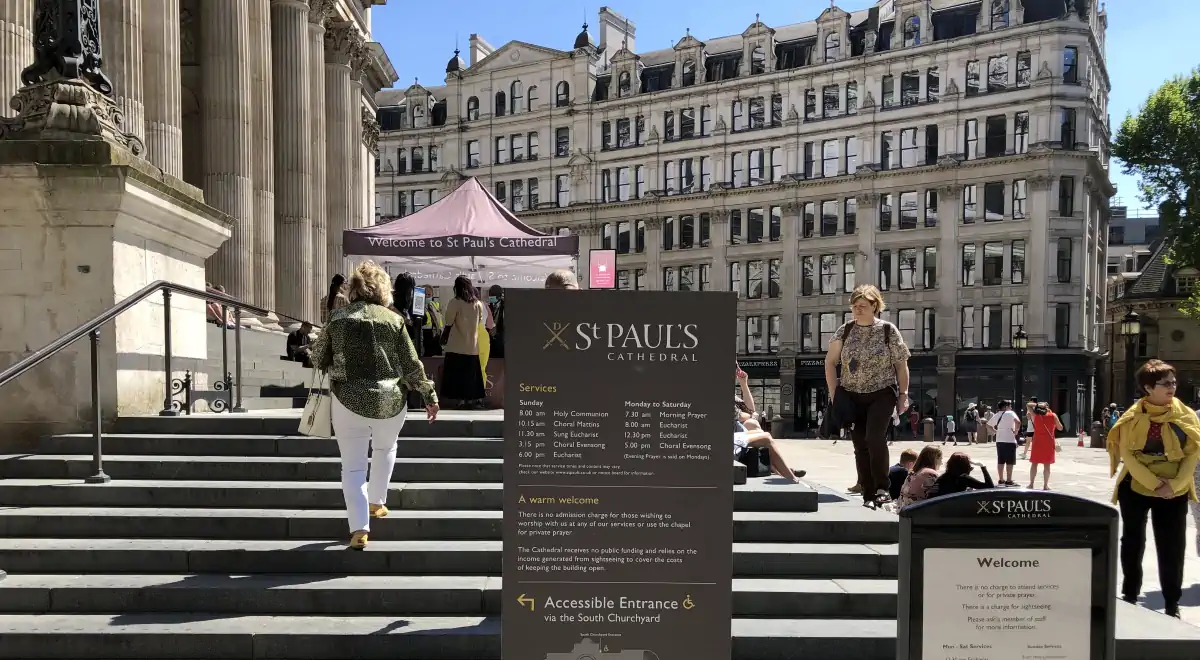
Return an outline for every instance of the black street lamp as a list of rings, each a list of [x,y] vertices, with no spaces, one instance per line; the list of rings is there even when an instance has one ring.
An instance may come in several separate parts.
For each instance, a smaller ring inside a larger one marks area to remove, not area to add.
[[[1135,349],[1141,333],[1141,324],[1139,315],[1135,311],[1130,311],[1120,320],[1118,333],[1125,339],[1126,344],[1125,365],[1124,364],[1127,387],[1126,396],[1132,402],[1141,397],[1137,390],[1134,365],[1135,358]]]
[[[1011,343],[1013,349],[1017,356],[1016,363],[1016,396],[1013,407],[1018,410],[1023,400],[1024,360],[1024,355],[1027,348],[1028,336],[1021,324],[1012,336]]]

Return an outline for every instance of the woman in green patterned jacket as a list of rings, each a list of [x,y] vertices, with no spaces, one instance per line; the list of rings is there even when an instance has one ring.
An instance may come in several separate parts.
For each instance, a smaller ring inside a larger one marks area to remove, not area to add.
[[[413,391],[421,393],[430,423],[435,420],[439,409],[433,382],[428,378],[401,317],[387,308],[392,302],[391,282],[386,272],[373,262],[367,261],[357,267],[350,277],[347,295],[349,305],[333,310],[327,324],[311,350],[314,366],[330,376],[332,399],[332,420],[342,462],[342,483],[351,533],[350,549],[364,549],[367,544],[371,518],[380,518],[389,514],[385,502],[396,457],[398,436],[405,421],[407,393]]]

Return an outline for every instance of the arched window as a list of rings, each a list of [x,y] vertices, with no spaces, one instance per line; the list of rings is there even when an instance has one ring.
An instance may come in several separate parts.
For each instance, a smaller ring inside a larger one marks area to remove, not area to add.
[[[684,61],[682,71],[681,86],[690,86],[695,84],[696,80],[696,69],[694,60],[689,59]]]
[[[991,25],[992,29],[1004,28],[1009,26],[1009,14],[1010,4],[1008,0],[991,0]]]
[[[411,149],[412,155],[412,171],[415,173],[424,172],[424,150],[420,147],[414,147]]]
[[[521,108],[523,99],[523,84],[518,80],[510,84],[510,114],[515,114],[519,112]]]
[[[757,46],[752,50],[751,61],[751,74],[761,74],[766,72],[766,55],[764,50],[761,46]]]
[[[438,158],[439,152],[437,146],[429,146],[429,171],[433,172],[438,169]]]
[[[402,174],[406,173],[408,171],[407,160],[407,151],[403,148],[399,148],[397,155],[397,173]]]
[[[624,71],[619,75],[618,92],[618,97],[626,97],[630,95],[631,91],[631,76],[628,71]]]
[[[836,32],[830,32],[825,39],[825,62],[837,61],[841,56],[841,44],[840,35]]]
[[[538,92],[538,87],[535,85],[529,87],[526,94],[527,100],[527,111],[533,112],[535,109],[538,98],[537,96]]]
[[[568,82],[564,81],[560,81],[556,87],[556,107],[565,107],[569,105],[570,101],[570,87]]]
[[[473,96],[467,100],[467,120],[471,121],[479,119],[479,101],[477,97]]]
[[[920,18],[917,16],[910,16],[904,23],[903,43],[904,47],[918,46],[921,42],[921,31]]]
[[[507,98],[505,92],[500,91],[495,93],[495,106],[494,113],[496,117],[501,117],[506,114],[507,106]]]
[[[425,108],[420,105],[419,103],[413,105],[413,127],[417,128],[426,127],[426,115]]]

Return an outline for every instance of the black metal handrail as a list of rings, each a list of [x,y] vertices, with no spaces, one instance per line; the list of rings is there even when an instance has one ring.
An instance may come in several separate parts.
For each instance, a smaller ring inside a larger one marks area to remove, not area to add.
[[[0,388],[18,378],[86,336],[90,339],[91,351],[90,360],[94,450],[93,463],[94,474],[84,480],[88,483],[107,483],[111,478],[103,471],[102,438],[102,418],[100,402],[99,367],[98,347],[101,328],[126,311],[159,292],[163,294],[164,316],[164,403],[160,416],[175,416],[180,412],[174,399],[175,392],[172,368],[171,295],[176,293],[207,302],[220,304],[222,308],[221,326],[226,327],[229,307],[233,309],[234,319],[236,381],[230,375],[228,368],[228,354],[227,333],[222,330],[222,380],[229,400],[222,410],[235,413],[244,412],[242,393],[241,315],[243,310],[266,317],[271,311],[216,291],[204,291],[163,280],[149,284],[105,311],[24,358],[0,373]],[[303,323],[308,322],[275,312],[276,316]],[[236,404],[232,397],[236,383]]]

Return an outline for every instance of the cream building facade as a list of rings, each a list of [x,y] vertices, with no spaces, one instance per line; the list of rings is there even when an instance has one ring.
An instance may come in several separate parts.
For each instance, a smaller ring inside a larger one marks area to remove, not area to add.
[[[91,0],[101,16],[103,64],[134,152],[168,175],[203,189],[205,202],[234,219],[232,235],[206,263],[207,278],[236,297],[293,317],[313,319],[332,273],[343,269],[339,232],[372,223],[373,176],[371,172],[378,134],[374,96],[397,79],[383,48],[371,40],[371,11],[387,0]],[[0,0],[0,94],[7,100],[21,87],[21,71],[33,61],[32,36],[34,0]]]
[[[591,249],[616,249],[621,289],[734,290],[740,294],[737,353],[757,385],[760,406],[778,410],[798,434],[812,429],[824,401],[823,350],[846,316],[847,291],[867,281],[884,289],[891,319],[913,349],[911,397],[923,413],[959,414],[969,401],[1013,397],[1016,387],[1011,337],[1019,327],[1029,335],[1024,392],[1046,398],[1071,420],[1091,417],[1103,310],[1108,201],[1114,192],[1108,176],[1108,81],[1104,46],[1107,17],[1093,2],[1053,0],[890,0],[851,14],[833,6],[810,21],[773,27],[757,20],[735,35],[702,40],[686,32],[672,49],[637,52],[634,23],[609,8],[600,10],[598,45],[585,27],[568,50],[515,41],[496,48],[473,34],[466,62],[455,52],[442,84],[379,93],[381,128],[375,204],[383,220],[403,216],[427,205],[468,176],[477,176],[527,223],[545,230],[578,233],[583,267]]]

